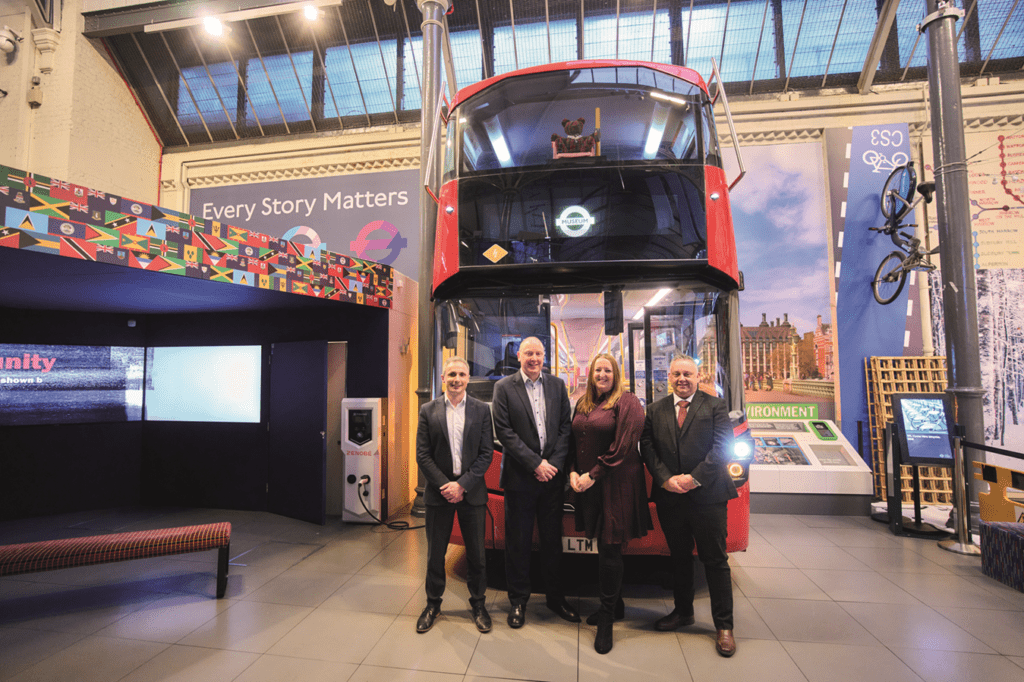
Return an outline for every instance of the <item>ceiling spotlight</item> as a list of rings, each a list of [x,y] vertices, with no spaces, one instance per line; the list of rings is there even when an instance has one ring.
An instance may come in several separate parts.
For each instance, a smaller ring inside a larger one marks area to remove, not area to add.
[[[316,21],[322,13],[315,5],[309,4],[303,7],[303,13],[306,19],[310,21]]]
[[[218,17],[208,16],[203,19],[203,23],[205,30],[211,35],[221,37],[225,31],[224,25]]]
[[[5,25],[0,32],[0,51],[6,54],[13,53],[17,48],[18,43],[22,42],[23,38],[18,32]]]

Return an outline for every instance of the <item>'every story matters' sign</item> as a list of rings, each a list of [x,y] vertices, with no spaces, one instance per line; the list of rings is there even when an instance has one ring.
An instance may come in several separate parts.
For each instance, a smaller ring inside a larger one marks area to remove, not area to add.
[[[216,221],[305,244],[314,249],[324,249],[389,265],[414,280],[418,278],[419,260],[419,170],[409,170],[275,181],[229,186],[192,189],[188,211],[199,219]]]

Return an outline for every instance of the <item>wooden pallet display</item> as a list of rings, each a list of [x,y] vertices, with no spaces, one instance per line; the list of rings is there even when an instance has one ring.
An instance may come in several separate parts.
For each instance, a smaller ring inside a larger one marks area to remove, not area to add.
[[[871,357],[865,359],[865,374],[866,378],[874,487],[876,498],[885,499],[886,495],[884,426],[892,420],[891,395],[898,393],[943,393],[947,386],[946,363],[944,356],[925,357]],[[919,471],[922,504],[937,505],[952,504],[951,470],[944,467],[920,466]],[[903,466],[901,472],[901,495],[903,503],[912,501],[912,469],[908,466]]]

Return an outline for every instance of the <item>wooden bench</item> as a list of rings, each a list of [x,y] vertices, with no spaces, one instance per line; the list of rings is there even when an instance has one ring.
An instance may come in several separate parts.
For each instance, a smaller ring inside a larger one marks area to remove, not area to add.
[[[0,576],[30,573],[82,566],[218,549],[217,598],[222,598],[226,592],[231,524],[226,522],[199,525],[147,530],[95,536],[60,539],[0,546]]]

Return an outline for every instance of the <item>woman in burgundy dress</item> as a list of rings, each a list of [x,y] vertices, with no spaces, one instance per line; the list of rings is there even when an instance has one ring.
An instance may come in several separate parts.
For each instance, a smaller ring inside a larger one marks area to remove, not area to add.
[[[631,539],[642,537],[653,527],[648,505],[644,470],[638,447],[646,416],[638,397],[623,390],[619,366],[611,354],[599,354],[591,361],[585,394],[577,403],[572,424],[569,475],[570,484],[576,493],[576,527],[589,538],[598,540],[600,609],[586,621],[598,626],[594,649],[603,655],[612,649],[612,624],[614,619],[624,617],[624,605],[620,595],[623,572],[622,548]]]

